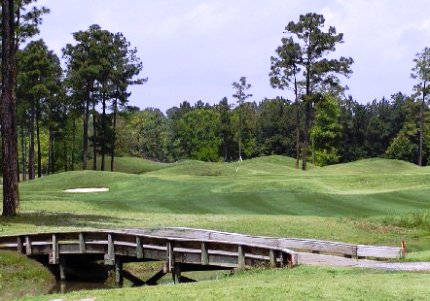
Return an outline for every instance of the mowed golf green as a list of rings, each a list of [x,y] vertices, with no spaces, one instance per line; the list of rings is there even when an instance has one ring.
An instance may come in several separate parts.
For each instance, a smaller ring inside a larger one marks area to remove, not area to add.
[[[21,201],[20,216],[13,218],[0,220],[0,235],[28,232],[50,231],[83,228],[107,228],[185,226],[230,231],[251,234],[322,239],[348,242],[400,246],[401,241],[405,239],[409,252],[406,260],[430,260],[430,168],[417,166],[402,161],[379,159],[370,159],[320,168],[312,166],[305,172],[294,168],[295,159],[279,156],[270,156],[233,163],[208,163],[196,161],[184,161],[171,164],[162,164],[134,158],[117,158],[119,172],[77,171],[57,174],[21,184]],[[287,275],[281,274],[279,279],[266,272],[259,272],[250,276],[243,275],[231,282],[233,286],[250,281],[271,281],[275,283]],[[361,278],[383,278],[385,282],[402,280],[407,274],[360,272]],[[110,192],[79,194],[63,192],[66,188],[108,187]],[[339,274],[350,280],[341,282],[345,290],[356,281],[354,270],[345,270]],[[301,268],[295,273],[298,279],[309,277],[307,287],[312,286],[311,279],[314,268]],[[290,288],[285,286],[282,294],[269,294],[267,299],[281,299]],[[212,284],[198,284],[195,289],[212,290]],[[168,288],[165,296],[160,286],[160,299],[171,295],[175,288]],[[328,279],[332,269],[320,273],[322,282]],[[102,300],[110,300],[104,292],[94,293]],[[380,297],[390,297],[394,290],[386,290]],[[417,296],[428,292],[423,285]],[[245,299],[250,296],[246,292],[241,296]],[[373,283],[370,279],[367,286],[371,287]]]

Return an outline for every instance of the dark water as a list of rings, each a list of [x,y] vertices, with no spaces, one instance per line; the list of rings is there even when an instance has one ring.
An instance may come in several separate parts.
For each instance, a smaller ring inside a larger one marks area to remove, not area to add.
[[[114,281],[111,276],[106,282],[98,282],[76,281],[68,281],[62,282],[58,281],[51,289],[49,293],[53,294],[58,293],[62,294],[71,292],[76,291],[86,290],[107,289],[118,289],[122,287],[131,287],[134,285],[125,279],[124,278],[124,283],[121,287],[114,285]],[[201,281],[208,281],[220,279],[226,277],[231,273],[223,271],[215,271],[213,272],[195,272],[183,273],[183,275],[200,282]],[[162,278],[158,281],[158,285],[173,285],[172,274],[167,274]],[[155,274],[153,271],[138,275],[140,276],[138,277],[143,280],[148,279]]]

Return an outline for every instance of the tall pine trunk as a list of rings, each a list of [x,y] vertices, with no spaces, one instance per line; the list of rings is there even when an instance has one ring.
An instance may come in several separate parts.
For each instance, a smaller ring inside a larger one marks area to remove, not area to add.
[[[115,152],[116,136],[116,132],[117,114],[118,106],[117,99],[115,99],[114,102],[113,121],[113,130],[111,146],[111,172],[115,171],[114,170],[114,164]]]
[[[302,170],[307,170],[307,159],[308,153],[309,139],[310,123],[311,117],[312,103],[310,99],[308,99],[305,104],[305,115],[303,144],[302,165]]]
[[[423,149],[424,129],[424,110],[425,106],[426,90],[426,85],[424,85],[422,94],[422,102],[420,108],[420,117],[419,115],[420,120],[420,124],[419,133],[420,131],[419,138],[419,150],[418,165],[421,166],[423,165]]]
[[[36,128],[37,148],[37,168],[38,178],[41,178],[42,176],[41,156],[41,150],[40,131],[40,106],[38,102],[38,104],[36,114]]]
[[[49,138],[48,163],[48,174],[52,174],[55,173],[54,166],[54,131],[51,125],[49,127]]]
[[[74,169],[75,162],[75,158],[76,140],[76,119],[73,115],[72,135],[72,140],[71,157],[71,167],[70,165],[72,172]],[[66,169],[65,167],[66,171],[67,171],[67,166]]]
[[[106,143],[106,132],[107,134],[106,127],[107,126],[106,119],[106,103],[105,94],[103,91],[102,96],[102,121],[101,119],[102,125],[102,132],[100,136],[101,148],[101,156],[102,154],[101,161],[101,170],[104,171],[105,169],[105,163]]]
[[[300,157],[300,108],[298,90],[298,85],[296,75],[296,68],[294,68],[294,91],[295,95],[296,119],[296,163],[295,165],[296,169],[299,169]]]
[[[94,100],[93,105],[93,170],[97,170],[97,136],[96,111],[96,107],[95,109],[96,104]]]
[[[64,166],[64,171],[66,172],[68,171],[68,167],[69,161],[68,163],[69,157],[68,159],[67,144],[66,139],[64,139],[63,142],[63,149],[64,163],[65,161]],[[73,157],[73,152],[72,154],[72,159]],[[73,163],[72,162],[72,165],[73,167]],[[71,160],[73,161],[73,159]]]
[[[83,170],[86,170],[88,166],[87,167],[88,163],[89,143],[88,135],[89,123],[89,107],[90,103],[89,98],[89,92],[87,92],[87,98],[85,104],[84,116],[83,125],[83,158],[82,156],[83,164]]]
[[[34,180],[35,178],[35,168],[34,170],[35,162],[34,160],[35,156],[35,146],[34,133],[35,113],[35,101],[33,98],[32,105],[30,111],[29,133],[30,139],[28,162],[28,172],[29,180]]]
[[[311,76],[310,78],[311,70],[311,65],[310,58],[311,54],[309,48],[307,53],[306,74],[306,93],[305,106],[304,123],[304,127],[302,161],[302,170],[306,171],[307,167],[307,159],[308,153],[309,137],[310,123],[312,106],[311,91]]]
[[[26,153],[26,143],[25,127],[23,124],[21,127],[21,156],[22,180],[25,181],[27,180],[27,176]]]
[[[2,143],[3,177],[3,216],[11,216],[16,214],[19,203],[18,171],[17,164],[18,159],[17,136],[16,111],[16,101],[15,88],[16,78],[15,47],[14,9],[15,4],[13,0],[3,0],[2,5],[2,97],[1,107]]]
[[[242,161],[242,104],[240,104],[239,107],[239,142],[238,146],[239,156],[239,161]]]

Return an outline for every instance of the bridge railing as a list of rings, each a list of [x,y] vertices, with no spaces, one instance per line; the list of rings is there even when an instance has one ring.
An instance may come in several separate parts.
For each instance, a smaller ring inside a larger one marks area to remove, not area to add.
[[[248,241],[228,241],[221,239],[187,238],[159,236],[133,232],[108,230],[98,231],[65,232],[57,233],[43,233],[13,236],[0,236],[0,249],[9,250],[15,250],[28,256],[49,256],[49,263],[58,264],[61,256],[71,255],[76,256],[87,255],[99,260],[103,259],[106,265],[114,265],[116,260],[126,261],[162,260],[166,261],[168,270],[172,269],[175,264],[180,263],[187,264],[223,266],[232,268],[265,264],[269,264],[273,267],[286,266],[296,266],[300,261],[297,253],[286,248],[259,245]]]
[[[259,236],[253,236],[234,233],[198,229],[179,227],[171,227],[173,228],[139,229],[129,229],[126,231],[137,231],[142,233],[166,237],[177,237],[195,239],[220,240],[225,241],[231,241],[266,246],[283,249],[283,248],[298,251],[314,253],[319,253],[356,258],[398,259],[404,257],[404,251],[401,247],[378,246],[373,245],[351,244],[347,243],[308,239],[288,238],[279,238]]]

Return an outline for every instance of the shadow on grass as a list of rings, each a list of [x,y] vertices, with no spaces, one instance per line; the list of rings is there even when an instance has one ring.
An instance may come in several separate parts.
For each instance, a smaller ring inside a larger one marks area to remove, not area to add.
[[[16,216],[4,218],[5,217],[0,217],[0,223],[13,225],[14,224],[26,224],[34,226],[61,227],[91,227],[95,228],[110,227],[120,224],[120,220],[111,216],[88,214],[57,213],[45,212],[24,212]]]

